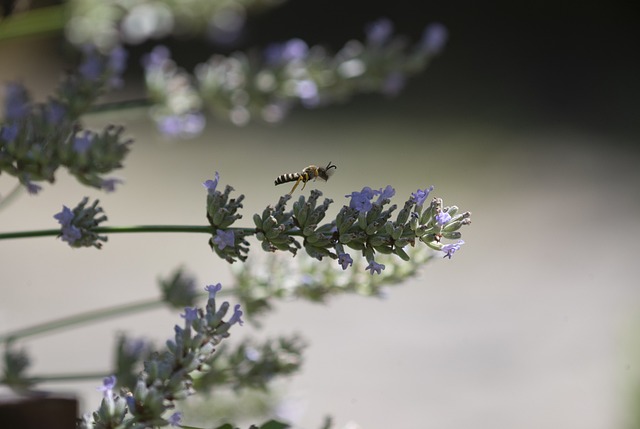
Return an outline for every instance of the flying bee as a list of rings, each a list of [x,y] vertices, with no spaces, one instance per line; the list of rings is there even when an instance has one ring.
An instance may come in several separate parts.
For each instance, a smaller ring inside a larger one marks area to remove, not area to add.
[[[330,162],[326,167],[318,167],[314,165],[311,165],[305,168],[300,172],[287,174],[283,174],[277,177],[275,181],[275,185],[296,181],[296,182],[289,194],[290,196],[299,184],[301,181],[303,184],[302,190],[306,186],[306,182],[312,179],[314,180],[318,178],[324,181],[327,181],[337,167]]]

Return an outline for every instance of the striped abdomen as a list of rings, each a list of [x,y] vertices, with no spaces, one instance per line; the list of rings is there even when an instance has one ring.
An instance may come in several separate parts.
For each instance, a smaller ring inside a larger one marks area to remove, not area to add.
[[[301,173],[292,173],[288,174],[283,174],[279,176],[275,179],[275,185],[296,181],[301,177]]]

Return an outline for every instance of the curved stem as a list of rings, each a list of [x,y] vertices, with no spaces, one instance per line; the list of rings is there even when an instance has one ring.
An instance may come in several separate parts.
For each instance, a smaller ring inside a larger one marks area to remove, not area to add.
[[[21,183],[17,183],[15,187],[3,198],[0,198],[0,210],[4,209],[5,208],[10,204],[21,194],[24,189],[24,188]]]
[[[135,99],[119,101],[107,102],[101,104],[93,105],[86,113],[87,115],[105,112],[119,111],[123,110],[136,108],[143,107],[148,107],[152,105],[152,101],[148,98],[138,98],[140,99]]]
[[[16,13],[2,20],[2,25],[0,25],[0,40],[35,35],[50,32],[59,32],[63,30],[66,20],[66,5],[55,6],[32,9],[24,12]]]

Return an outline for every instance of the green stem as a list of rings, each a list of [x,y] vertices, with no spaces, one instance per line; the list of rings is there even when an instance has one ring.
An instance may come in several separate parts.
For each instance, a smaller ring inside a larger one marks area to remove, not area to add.
[[[113,227],[100,227],[92,228],[91,231],[103,234],[130,233],[152,233],[165,232],[174,233],[178,232],[185,233],[200,233],[213,234],[216,229],[212,226],[184,225],[141,225],[139,226]],[[41,230],[23,231],[0,233],[0,240],[6,239],[35,237],[52,236],[57,236],[61,234],[61,229],[48,229],[46,230]],[[237,228],[234,227],[225,229],[232,231],[242,231],[247,235],[251,235],[255,233],[255,228]]]
[[[28,381],[35,384],[38,384],[46,382],[63,382],[78,381],[93,380],[100,379],[112,374],[110,374],[103,372],[96,372],[92,373],[77,373],[50,375],[45,375],[29,377]]]
[[[2,20],[0,27],[0,41],[6,39],[37,35],[49,32],[59,32],[63,30],[66,20],[66,8],[64,4],[55,6],[32,9],[28,11],[14,14]]]
[[[10,204],[21,194],[24,189],[23,185],[19,183],[3,198],[0,198],[0,210],[4,209],[5,208]]]
[[[78,314],[54,320],[9,332],[0,335],[0,342],[5,342],[56,330],[62,328],[115,317],[130,313],[151,309],[161,306],[164,302],[160,299],[155,299],[142,301],[135,303],[106,308]]]
[[[136,99],[120,101],[107,102],[100,104],[91,106],[91,108],[87,112],[87,114],[92,114],[105,112],[120,111],[128,109],[132,109],[142,107],[150,107],[153,103],[150,99],[146,98],[139,98],[141,99]]]
[[[9,341],[13,341],[27,337],[45,333],[52,331],[77,325],[84,325],[88,323],[124,315],[129,313],[133,313],[156,308],[166,304],[163,300],[159,298],[152,299],[90,311],[54,320],[9,332],[0,335],[0,343]],[[216,297],[220,297],[233,294],[231,290],[219,291]],[[200,296],[205,297],[209,293],[203,292]]]

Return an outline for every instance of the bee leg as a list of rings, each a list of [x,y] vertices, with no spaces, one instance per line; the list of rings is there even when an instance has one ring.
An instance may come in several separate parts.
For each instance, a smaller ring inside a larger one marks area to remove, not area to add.
[[[289,193],[290,196],[295,190],[298,185],[303,179],[302,175],[301,177],[298,178],[298,179]],[[304,185],[303,188],[304,190]]]

